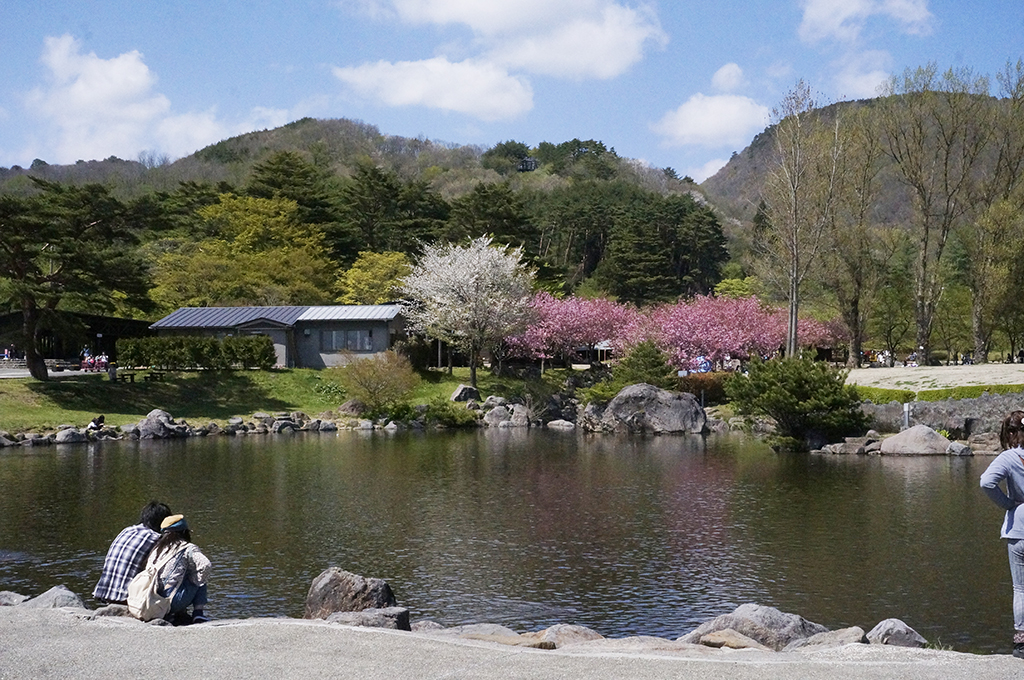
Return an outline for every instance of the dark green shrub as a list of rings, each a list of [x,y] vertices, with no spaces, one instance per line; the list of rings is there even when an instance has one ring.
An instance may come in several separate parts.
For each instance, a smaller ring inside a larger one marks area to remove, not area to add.
[[[627,386],[640,383],[646,383],[665,389],[675,390],[677,386],[676,372],[669,364],[666,354],[651,341],[644,341],[634,346],[630,351],[612,370],[611,378],[596,384],[590,388],[579,391],[583,403],[592,402],[602,404],[608,402]]]
[[[866,418],[860,409],[860,400],[855,388],[844,384],[847,372],[810,359],[789,358],[750,362],[748,375],[735,374],[726,382],[726,391],[737,411],[744,415],[770,416],[776,423],[777,442],[786,447],[807,448],[838,440],[845,436],[862,434],[867,426]]]
[[[271,337],[260,335],[236,337],[227,337],[223,341],[211,336],[169,336],[142,338],[120,339],[117,343],[118,362],[122,368],[137,367],[150,367],[168,370],[199,369],[225,369],[233,367],[270,369],[276,364],[276,354]]]
[[[425,417],[427,423],[438,427],[453,428],[475,427],[477,423],[477,412],[466,408],[464,404],[458,404],[442,397],[435,397],[427,406]]]

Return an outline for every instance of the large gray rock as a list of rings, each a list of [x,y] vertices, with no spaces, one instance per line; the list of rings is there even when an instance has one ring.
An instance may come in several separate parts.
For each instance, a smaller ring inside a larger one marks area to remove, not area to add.
[[[344,611],[332,613],[326,618],[327,622],[353,626],[383,628],[396,630],[411,631],[409,609],[401,607],[389,607],[387,608],[372,608],[359,611]]]
[[[550,429],[561,430],[566,430],[568,431],[573,430],[577,427],[575,424],[569,421],[559,419],[561,420],[554,420],[547,423],[546,427]]]
[[[480,401],[481,397],[478,389],[474,387],[462,384],[460,384],[454,391],[450,398],[451,401],[458,402],[462,402],[471,400]]]
[[[73,427],[60,430],[56,433],[55,442],[57,444],[71,444],[84,443],[89,441],[88,437],[85,433],[81,432],[77,429]]]
[[[29,596],[13,592],[14,591],[0,591],[0,606],[13,606],[18,605],[29,599]]]
[[[751,638],[736,631],[730,628],[722,629],[702,636],[700,640],[700,644],[711,647],[718,648],[726,647],[732,649],[756,649],[764,651],[773,651],[768,647]]]
[[[336,567],[330,567],[313,580],[307,595],[304,618],[311,619],[318,618],[323,619],[335,612],[343,612],[360,611],[373,608],[382,609],[396,606],[397,602],[391,588],[384,580],[377,578],[367,578],[348,572]]]
[[[882,644],[906,647],[922,648],[927,645],[927,640],[900,619],[890,618],[880,622],[870,631],[865,635],[871,644]]]
[[[881,448],[882,455],[945,455],[951,443],[948,439],[926,425],[916,425],[882,441]]]
[[[753,639],[759,643],[779,652],[795,640],[806,638],[829,630],[826,627],[809,621],[795,614],[785,613],[775,608],[748,603],[740,606],[730,614],[725,614],[703,624],[693,631],[679,638],[679,642],[699,644],[702,637],[710,633],[730,628],[740,634]]]
[[[947,454],[953,456],[973,456],[973,452],[969,446],[960,442],[954,441],[949,444],[947,450]]]
[[[593,431],[638,433],[643,434],[700,433],[704,430],[707,418],[693,394],[668,391],[645,383],[627,386],[601,410],[592,404],[587,406],[577,423],[583,429]]]
[[[80,597],[62,585],[58,585],[53,587],[37,597],[29,599],[24,601],[18,606],[22,607],[46,609],[51,608],[71,607],[78,608],[85,608],[84,603]]]
[[[602,635],[593,630],[583,626],[567,624],[557,624],[540,631],[524,633],[520,637],[543,641],[553,642],[557,649],[567,645],[603,639]]]
[[[482,420],[487,427],[498,427],[501,423],[511,421],[512,415],[505,406],[496,406],[485,413]]]
[[[797,639],[785,647],[783,651],[794,651],[798,649],[808,651],[816,650],[825,647],[833,647],[868,642],[864,631],[861,627],[854,626],[833,631],[829,631],[816,634],[808,638]]]

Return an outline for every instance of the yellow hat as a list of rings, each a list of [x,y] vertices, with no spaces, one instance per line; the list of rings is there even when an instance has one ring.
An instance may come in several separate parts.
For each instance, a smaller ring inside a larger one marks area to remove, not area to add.
[[[173,530],[180,531],[189,529],[183,514],[176,514],[174,515],[170,515],[161,522],[161,531]]]

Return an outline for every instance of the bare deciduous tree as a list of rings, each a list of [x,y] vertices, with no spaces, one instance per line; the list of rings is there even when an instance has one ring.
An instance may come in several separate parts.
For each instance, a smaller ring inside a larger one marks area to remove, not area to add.
[[[787,356],[795,356],[799,346],[797,336],[801,286],[814,267],[820,265],[819,256],[826,243],[825,234],[831,223],[835,204],[837,174],[842,151],[838,111],[831,122],[825,123],[807,84],[801,79],[773,112],[775,152],[763,192],[769,225],[760,235],[754,247],[763,266],[763,277],[784,293],[788,301],[789,315],[786,345]]]

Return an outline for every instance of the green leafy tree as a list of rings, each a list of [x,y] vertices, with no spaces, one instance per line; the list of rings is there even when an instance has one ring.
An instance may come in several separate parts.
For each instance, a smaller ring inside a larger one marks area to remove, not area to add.
[[[111,311],[118,300],[125,306],[147,309],[148,270],[137,254],[137,235],[125,219],[125,207],[102,185],[91,184],[76,186],[33,180],[39,192],[29,197],[0,196],[0,304],[23,313],[21,344],[31,376],[39,380],[47,380],[48,372],[38,345],[40,325],[60,320],[64,309],[96,312]]]
[[[866,418],[860,408],[860,399],[854,387],[845,385],[847,371],[834,369],[826,363],[804,358],[789,358],[764,361],[755,360],[750,363],[748,375],[737,373],[726,382],[726,392],[740,414],[766,416],[774,420],[777,428],[775,443],[782,448],[804,449],[810,446],[815,448],[845,436],[862,434],[867,425]]]
[[[360,253],[353,265],[339,276],[337,287],[340,293],[337,301],[343,304],[360,304],[365,305],[380,304],[396,300],[401,292],[401,279],[410,273],[411,266],[405,253],[395,252],[376,253],[365,251]]]
[[[509,175],[516,172],[520,161],[530,156],[530,149],[525,143],[509,140],[496,145],[482,154],[481,159],[481,167],[494,170],[502,175]]]

